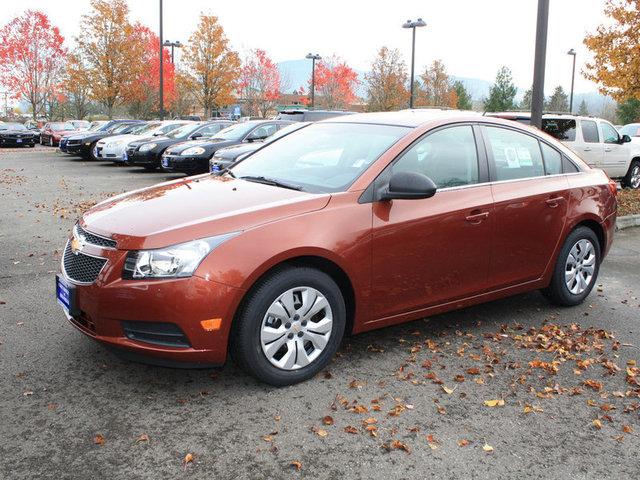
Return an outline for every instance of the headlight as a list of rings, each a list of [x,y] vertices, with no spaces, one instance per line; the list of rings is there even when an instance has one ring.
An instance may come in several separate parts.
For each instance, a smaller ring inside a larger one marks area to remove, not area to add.
[[[123,142],[124,141],[121,140],[117,141],[111,142],[106,145],[107,148],[111,148],[116,147],[122,144]]]
[[[191,155],[200,155],[204,153],[205,149],[201,147],[190,147],[183,151],[181,154],[186,156]]]
[[[133,251],[128,253],[125,263],[123,277],[130,279],[185,277],[191,276],[205,257],[218,246],[227,240],[239,234],[240,231],[197,240],[160,249]]]
[[[155,143],[145,143],[147,144],[143,144],[139,149],[139,151],[143,152],[148,151],[156,147],[158,145]]]

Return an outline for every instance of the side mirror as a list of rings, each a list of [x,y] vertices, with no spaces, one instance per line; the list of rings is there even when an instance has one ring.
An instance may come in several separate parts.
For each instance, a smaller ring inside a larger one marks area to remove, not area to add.
[[[415,172],[399,172],[392,174],[390,179],[388,188],[382,192],[380,200],[385,201],[395,199],[422,199],[429,198],[435,195],[437,187],[433,181],[425,175]]]
[[[632,142],[630,136],[625,134],[626,135],[622,135],[621,139],[620,137],[620,142],[621,144],[626,143]]]
[[[197,132],[193,134],[192,134],[190,138],[193,139],[197,139],[203,137],[203,133],[201,132]]]

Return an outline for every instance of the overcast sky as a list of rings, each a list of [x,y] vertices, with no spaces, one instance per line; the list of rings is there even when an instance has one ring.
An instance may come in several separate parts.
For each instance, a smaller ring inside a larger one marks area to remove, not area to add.
[[[164,39],[186,41],[197,24],[200,12],[218,16],[234,48],[241,50],[258,47],[265,49],[275,61],[298,59],[311,51],[326,55],[338,53],[354,68],[367,70],[379,46],[397,47],[404,53],[408,66],[410,61],[410,31],[400,28],[404,20],[422,17],[429,25],[417,31],[416,52],[416,69],[420,69],[435,59],[442,59],[451,75],[493,80],[499,66],[506,65],[512,69],[515,82],[519,87],[527,88],[532,84],[537,0],[367,0],[324,0],[320,1],[282,0],[268,2],[255,0],[164,0]],[[604,0],[551,0],[545,89],[548,93],[558,83],[569,91],[571,76],[571,57],[565,54],[572,47],[578,52],[576,92],[592,91],[597,87],[579,74],[588,55],[582,43],[585,34],[604,21],[603,10]],[[77,33],[80,16],[89,10],[89,0],[22,0],[3,3],[0,12],[0,25],[27,9],[39,9],[46,12],[70,42]],[[158,30],[158,0],[129,0],[132,18]]]

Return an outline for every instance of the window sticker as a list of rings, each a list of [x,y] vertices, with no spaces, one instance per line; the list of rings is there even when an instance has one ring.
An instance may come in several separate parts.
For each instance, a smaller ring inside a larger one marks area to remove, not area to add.
[[[504,148],[504,152],[507,162],[508,168],[519,168],[520,166],[518,155],[518,154],[515,148],[511,147],[506,147]]]
[[[533,162],[530,151],[527,148],[523,147],[519,147],[517,150],[517,154],[520,166],[533,166]]]

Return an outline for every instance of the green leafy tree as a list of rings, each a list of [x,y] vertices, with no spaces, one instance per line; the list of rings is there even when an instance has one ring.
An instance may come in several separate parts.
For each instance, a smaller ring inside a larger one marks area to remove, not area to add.
[[[489,96],[484,102],[485,111],[492,112],[513,110],[517,107],[514,100],[517,90],[513,82],[511,71],[508,67],[504,66],[499,69],[495,79],[495,83],[491,86]]]
[[[621,123],[626,124],[630,123],[634,123],[640,121],[640,99],[634,98],[630,98],[622,103],[618,104],[617,111],[617,115]]]
[[[555,89],[553,94],[545,104],[545,109],[549,111],[556,112],[569,112],[569,103],[567,94],[563,90],[562,86],[557,86]]]
[[[531,109],[532,99],[532,88],[529,88],[529,89],[525,91],[524,95],[520,103],[519,108],[522,110],[529,110]]]
[[[588,116],[589,114],[588,108],[585,100],[583,99],[580,104],[579,107],[578,112],[577,114],[581,116]]]
[[[457,98],[457,103],[456,107],[460,110],[472,110],[472,100],[471,96],[466,89],[464,85],[461,81],[455,81],[453,85]]]

